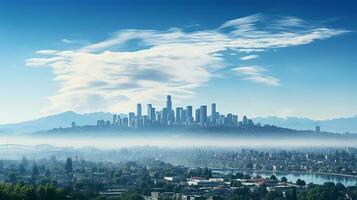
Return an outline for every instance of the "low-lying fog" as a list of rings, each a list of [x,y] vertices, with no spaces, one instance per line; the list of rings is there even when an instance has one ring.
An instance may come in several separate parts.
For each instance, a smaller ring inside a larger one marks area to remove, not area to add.
[[[199,133],[182,135],[176,134],[152,134],[148,133],[132,134],[122,134],[120,135],[95,133],[97,134],[64,134],[60,136],[48,135],[0,135],[0,145],[8,144],[31,145],[37,145],[46,144],[61,147],[72,147],[76,148],[85,147],[94,147],[100,149],[112,149],[135,146],[142,146],[175,147],[223,147],[276,148],[321,147],[357,147],[357,136],[353,135],[338,135],[334,136],[312,135],[270,135],[258,134],[234,135],[212,134],[203,134]]]

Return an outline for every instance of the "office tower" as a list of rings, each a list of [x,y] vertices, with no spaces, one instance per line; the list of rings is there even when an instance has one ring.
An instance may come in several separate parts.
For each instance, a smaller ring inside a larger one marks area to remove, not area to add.
[[[172,111],[168,111],[168,125],[170,125],[170,126],[174,124],[175,120],[175,116],[173,115],[175,115],[174,110],[170,110]]]
[[[171,96],[169,95],[167,95],[166,103],[166,107],[164,109],[163,107],[162,114],[162,120],[161,124],[164,125],[171,125],[173,121],[172,122],[172,118],[175,118],[171,115],[173,115],[172,106]]]
[[[130,127],[134,127],[135,123],[135,113],[134,112],[130,112],[129,114],[129,118],[128,125]]]
[[[172,106],[171,95],[167,95],[166,107],[168,111],[171,111],[172,110]]]
[[[168,124],[168,115],[167,108],[163,108],[162,112],[161,115],[162,113],[161,120],[161,124],[165,126]]]
[[[148,127],[149,125],[149,124],[148,120],[149,122],[148,117],[149,116],[145,115],[143,116],[142,117],[142,126],[144,127]]]
[[[186,111],[187,109],[186,114],[186,121],[189,125],[190,124],[193,122],[193,119],[192,106],[187,106]]]
[[[151,111],[150,121],[156,121],[156,114],[154,106],[153,108],[152,106]]]
[[[321,131],[321,130],[320,126],[316,126],[315,128],[315,132],[318,133],[322,132]]]
[[[119,128],[122,124],[122,120],[120,116],[121,115],[117,115],[116,123],[115,126],[119,126]]]
[[[242,120],[243,126],[247,126],[248,124],[248,120],[247,116],[243,116],[243,122]]]
[[[147,112],[148,120],[154,120],[150,117],[152,117],[152,104],[147,104]]]
[[[200,113],[200,123],[201,127],[205,127],[206,126],[208,121],[207,118],[208,118],[207,115],[207,107],[206,105],[202,105],[200,108],[199,115]]]
[[[215,123],[217,127],[220,123],[220,116],[221,116],[219,112],[216,112],[216,122]]]
[[[220,115],[219,120],[219,125],[223,127],[225,126],[226,119],[225,115]]]
[[[211,124],[214,125],[215,125],[217,116],[216,115],[216,103],[212,103],[211,106]]]
[[[195,122],[198,124],[200,121],[200,109],[199,108],[195,110]]]
[[[187,124],[187,110],[186,109],[182,109],[181,114],[181,124]]]
[[[162,112],[158,111],[156,113],[156,121],[160,123],[161,125],[162,123]]]
[[[250,127],[254,126],[254,124],[252,120],[253,119],[248,119],[248,126]]]
[[[97,120],[97,127],[104,127],[105,125],[105,121],[103,120]]]
[[[232,121],[233,127],[237,127],[238,125],[238,115],[233,115],[233,123]]]
[[[117,115],[115,114],[114,113],[113,118],[112,125],[115,126],[117,125]]]
[[[128,127],[129,125],[129,121],[127,117],[124,117],[122,123],[122,125],[120,126],[124,127]]]
[[[233,125],[233,115],[230,113],[228,113],[226,119],[226,126],[228,127],[232,127]]]
[[[142,114],[142,107],[140,103],[138,103],[137,106],[137,118],[141,118]]]
[[[181,107],[177,107],[176,110],[176,124],[181,124],[182,122],[182,112],[183,108]]]

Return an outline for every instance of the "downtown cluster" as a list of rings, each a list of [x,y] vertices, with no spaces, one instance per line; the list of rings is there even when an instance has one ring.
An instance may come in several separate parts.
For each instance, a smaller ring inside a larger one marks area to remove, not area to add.
[[[150,104],[147,105],[147,115],[143,114],[142,105],[138,102],[136,112],[131,112],[126,116],[117,115],[113,115],[113,121],[97,120],[97,127],[130,127],[134,128],[147,127],[199,127],[203,128],[214,127],[225,127],[229,128],[240,127],[253,127],[254,125],[253,121],[245,116],[243,116],[242,120],[238,122],[238,115],[233,114],[221,115],[216,109],[216,103],[211,104],[210,114],[209,116],[207,105],[202,105],[194,111],[192,106],[187,106],[186,108],[178,107],[174,110],[172,104],[172,100],[170,95],[167,95],[166,106],[160,111],[157,110]],[[72,123],[72,128],[76,124]]]

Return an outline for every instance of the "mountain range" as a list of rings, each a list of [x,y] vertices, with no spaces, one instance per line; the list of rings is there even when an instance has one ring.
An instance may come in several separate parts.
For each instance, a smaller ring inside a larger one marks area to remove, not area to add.
[[[0,133],[26,133],[39,131],[44,130],[49,130],[54,128],[65,127],[70,127],[72,122],[74,122],[78,125],[95,125],[98,119],[107,120],[112,120],[113,113],[103,112],[98,112],[81,114],[71,111],[61,113],[57,114],[48,116],[33,120],[17,123],[0,125]],[[294,129],[299,130],[314,130],[315,126],[320,126],[322,131],[334,132],[341,133],[349,132],[350,133],[357,133],[357,116],[353,117],[345,118],[339,118],[327,120],[314,120],[306,118],[290,117],[285,118],[277,117],[258,117],[253,119],[254,123],[268,124],[275,125],[281,127]]]
[[[269,124],[276,125],[276,126],[294,129],[299,130],[314,130],[316,126],[320,126],[322,131],[341,133],[357,133],[357,116],[351,117],[342,118],[338,118],[326,120],[313,120],[308,118],[290,117],[286,117],[286,118],[270,116],[271,117],[258,117],[253,119],[254,123]]]

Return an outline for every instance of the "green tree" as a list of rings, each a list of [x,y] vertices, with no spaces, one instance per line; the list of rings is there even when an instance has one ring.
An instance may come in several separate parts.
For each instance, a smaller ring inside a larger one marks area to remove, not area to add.
[[[281,179],[281,183],[282,182],[286,183],[288,181],[286,177],[282,177]]]
[[[296,185],[300,186],[301,187],[305,186],[306,184],[304,180],[299,179],[296,181]]]

